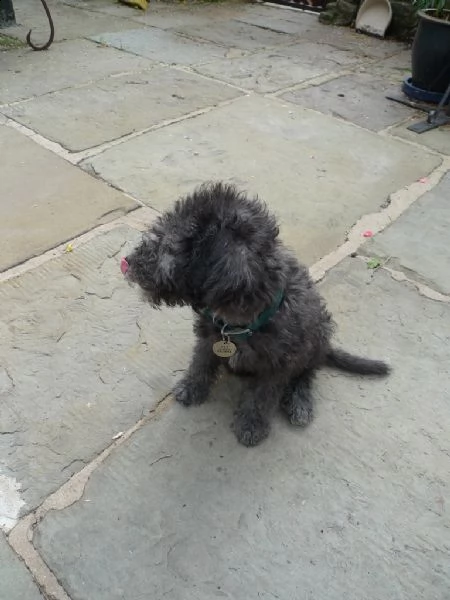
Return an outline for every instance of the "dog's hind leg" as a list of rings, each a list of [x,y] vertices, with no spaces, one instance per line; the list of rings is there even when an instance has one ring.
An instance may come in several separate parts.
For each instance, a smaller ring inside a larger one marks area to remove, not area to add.
[[[207,400],[209,395],[210,389],[216,378],[218,368],[220,364],[220,359],[212,352],[212,342],[208,339],[197,339],[190,366],[182,379],[176,385],[172,392],[176,400],[185,406],[197,405],[201,404]]]
[[[265,378],[261,379],[253,376],[241,378],[244,386],[238,407],[235,412],[233,427],[234,431],[239,442],[246,446],[255,446],[268,436],[270,429],[270,420],[272,416],[279,404],[285,387],[285,381],[281,382],[273,378]]]
[[[314,371],[308,370],[292,380],[286,389],[281,402],[281,407],[287,415],[291,423],[294,425],[305,427],[313,420],[313,402],[311,390],[312,382],[314,378]]]

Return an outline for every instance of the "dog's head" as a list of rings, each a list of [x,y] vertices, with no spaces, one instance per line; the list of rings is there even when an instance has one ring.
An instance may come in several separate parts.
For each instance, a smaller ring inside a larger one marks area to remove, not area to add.
[[[230,322],[237,322],[236,319],[251,319],[273,301],[274,294],[284,286],[283,273],[278,260],[278,227],[275,219],[259,199],[249,199],[232,185],[220,183],[202,185],[190,195],[177,201],[173,209],[160,216],[144,236],[140,245],[128,256],[122,260],[121,269],[129,281],[139,285],[145,297],[153,306],[166,305],[190,305],[196,309],[207,307]]]

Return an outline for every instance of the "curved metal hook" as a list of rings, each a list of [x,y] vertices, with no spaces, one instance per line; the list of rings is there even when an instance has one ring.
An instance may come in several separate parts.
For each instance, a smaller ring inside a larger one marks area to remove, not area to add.
[[[40,51],[48,49],[52,43],[54,39],[54,26],[51,14],[47,5],[46,0],[40,0],[43,6],[47,16],[49,22],[50,30],[50,35],[48,41],[42,46],[38,46],[34,44],[31,40],[31,34],[32,30],[31,28],[26,37],[27,44],[35,51]]]

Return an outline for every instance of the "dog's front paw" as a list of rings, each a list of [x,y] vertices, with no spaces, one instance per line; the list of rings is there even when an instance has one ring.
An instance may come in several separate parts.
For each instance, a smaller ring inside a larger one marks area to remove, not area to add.
[[[248,447],[255,446],[265,439],[268,436],[270,428],[269,422],[257,413],[243,412],[236,412],[233,425],[233,429],[237,438],[240,443]]]
[[[208,388],[187,378],[180,381],[175,387],[172,392],[175,400],[184,406],[188,407],[194,405],[199,405],[206,401],[208,396]]]
[[[297,404],[292,407],[290,412],[288,414],[289,419],[291,424],[296,426],[305,427],[313,420],[313,410],[312,405],[308,404]]]

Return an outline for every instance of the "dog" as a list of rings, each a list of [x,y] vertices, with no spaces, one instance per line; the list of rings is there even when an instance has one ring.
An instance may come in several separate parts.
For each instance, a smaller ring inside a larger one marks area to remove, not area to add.
[[[154,306],[191,306],[195,315],[194,329],[196,341],[190,365],[184,376],[173,391],[174,398],[184,406],[198,405],[206,401],[221,364],[225,364],[231,372],[241,377],[242,389],[234,416],[233,428],[239,442],[247,446],[255,446],[269,435],[271,416],[278,407],[282,407],[293,425],[306,426],[313,418],[312,381],[317,370],[326,365],[362,375],[387,375],[390,369],[385,362],[355,356],[330,345],[335,325],[308,271],[280,241],[277,220],[259,198],[250,198],[233,185],[221,182],[202,184],[192,193],[178,200],[172,209],[159,216],[132,253],[121,260],[121,270],[128,281],[140,286],[144,299]]]

